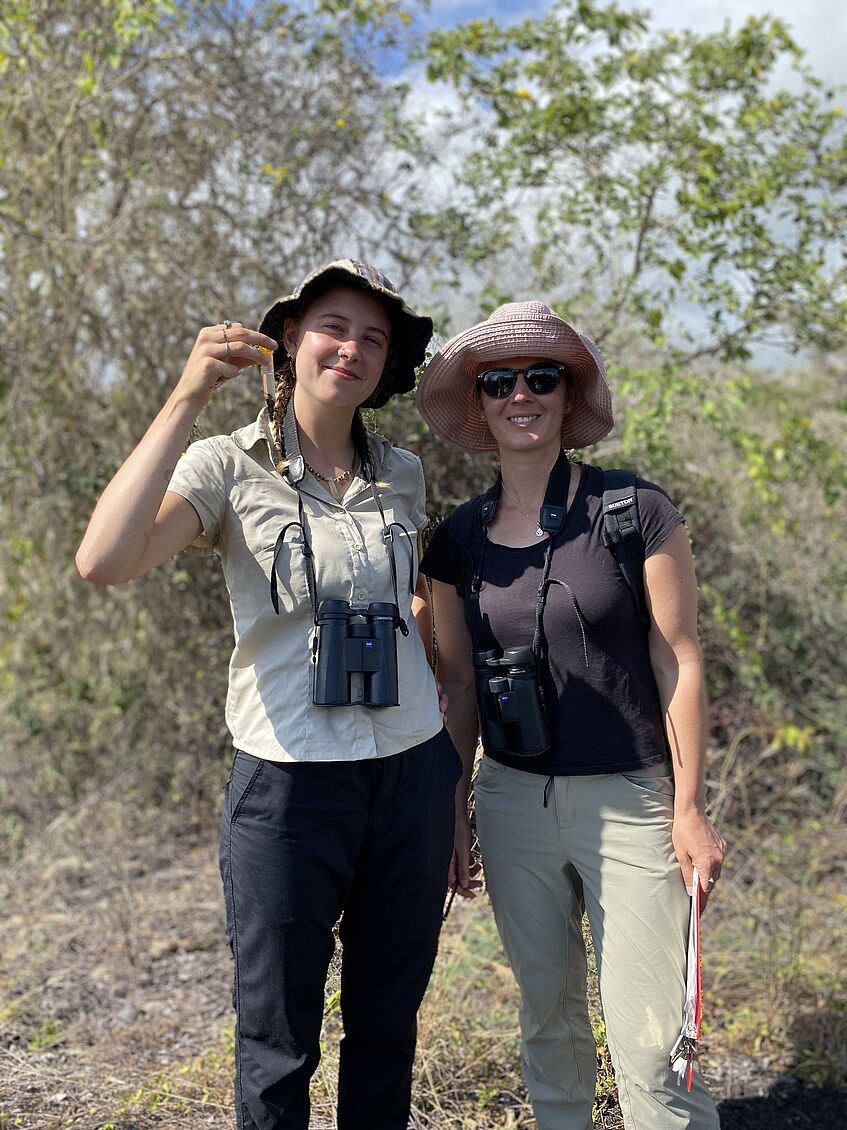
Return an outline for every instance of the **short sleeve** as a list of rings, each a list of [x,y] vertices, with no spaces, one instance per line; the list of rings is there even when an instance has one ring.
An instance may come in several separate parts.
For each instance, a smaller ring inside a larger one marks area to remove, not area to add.
[[[199,516],[208,545],[214,547],[220,539],[227,498],[225,475],[220,451],[214,437],[197,441],[189,446],[178,462],[167,489],[189,501]]]
[[[423,467],[421,461],[417,458],[418,470],[418,476],[417,487],[413,504],[410,512],[410,516],[418,533],[422,531],[428,526],[428,518],[426,508],[426,491]]]
[[[418,456],[405,449],[391,446],[387,462],[379,471],[379,475],[387,480],[393,490],[402,501],[405,512],[417,531],[422,531],[427,527],[426,496],[423,468]]]
[[[449,519],[440,524],[434,532],[420,564],[420,571],[431,579],[453,585],[461,596],[464,592],[464,570],[466,565],[465,556],[449,532]]]
[[[639,514],[641,522],[645,548],[645,557],[649,557],[655,553],[678,526],[684,522],[683,516],[674,505],[664,490],[655,484],[639,478],[637,484]]]

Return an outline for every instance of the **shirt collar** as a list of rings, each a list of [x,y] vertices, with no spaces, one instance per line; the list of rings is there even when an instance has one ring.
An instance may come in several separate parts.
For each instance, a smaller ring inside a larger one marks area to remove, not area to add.
[[[267,446],[269,454],[273,457],[273,449],[269,416],[267,407],[263,407],[254,422],[231,433],[231,438],[235,445],[245,452],[250,450],[258,444],[263,443]]]
[[[231,438],[237,447],[246,452],[263,442],[273,463],[273,445],[268,407],[263,407],[254,422],[231,433]],[[374,431],[368,430],[368,438],[374,461],[377,478],[381,478],[381,473],[389,455],[391,444],[387,439]]]

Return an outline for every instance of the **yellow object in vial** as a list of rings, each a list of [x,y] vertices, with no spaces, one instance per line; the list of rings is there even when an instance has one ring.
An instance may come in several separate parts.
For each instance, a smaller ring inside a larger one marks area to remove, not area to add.
[[[268,399],[273,382],[274,371],[273,366],[273,352],[269,347],[257,346],[263,357],[261,364],[263,391],[266,400]]]

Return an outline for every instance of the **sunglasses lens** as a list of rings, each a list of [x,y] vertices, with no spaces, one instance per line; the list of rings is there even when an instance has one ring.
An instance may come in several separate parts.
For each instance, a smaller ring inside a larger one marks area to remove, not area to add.
[[[516,373],[510,369],[492,369],[482,372],[478,377],[478,382],[485,394],[492,398],[499,399],[510,395],[515,386],[517,379]]]
[[[555,366],[536,366],[527,370],[525,378],[528,386],[534,394],[541,395],[552,392],[558,387],[561,377],[561,370]]]
[[[538,365],[525,370],[515,370],[508,368],[490,369],[479,374],[477,380],[484,393],[491,398],[500,399],[511,395],[516,385],[518,376],[524,374],[527,386],[534,394],[541,395],[551,392],[559,386],[562,370],[556,365]]]

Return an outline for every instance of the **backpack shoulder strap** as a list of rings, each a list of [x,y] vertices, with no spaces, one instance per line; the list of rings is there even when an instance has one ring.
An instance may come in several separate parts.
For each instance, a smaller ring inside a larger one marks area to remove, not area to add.
[[[650,623],[645,594],[644,575],[645,547],[639,513],[635,474],[627,470],[603,470],[602,512],[603,516],[602,542],[614,556],[634,603],[637,612],[645,630],[649,630]]]

